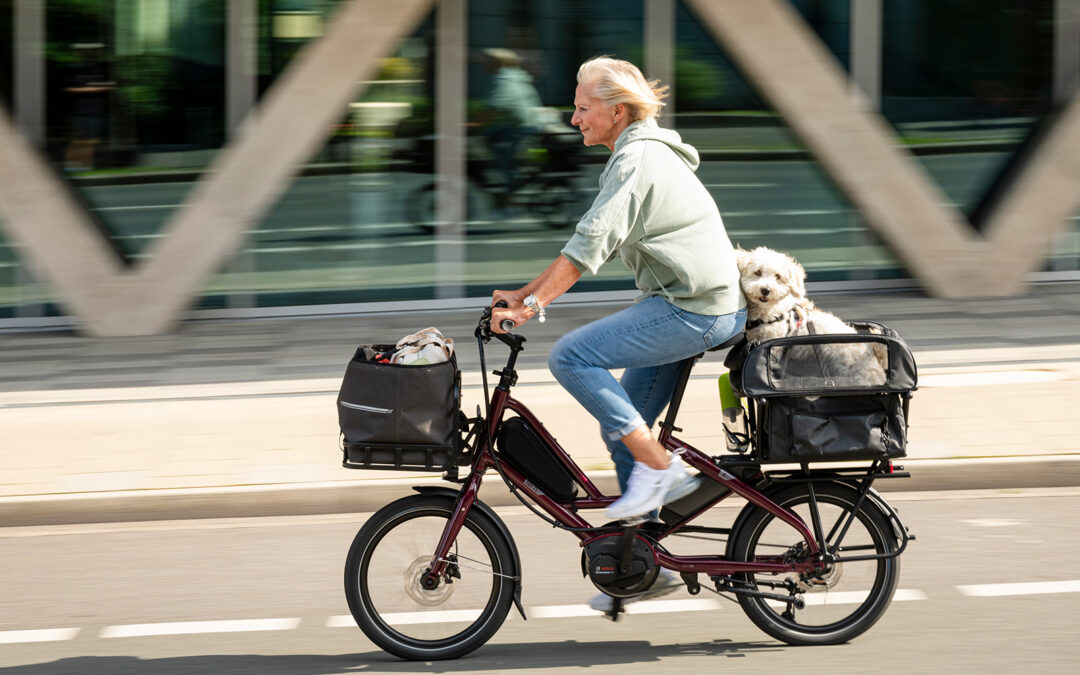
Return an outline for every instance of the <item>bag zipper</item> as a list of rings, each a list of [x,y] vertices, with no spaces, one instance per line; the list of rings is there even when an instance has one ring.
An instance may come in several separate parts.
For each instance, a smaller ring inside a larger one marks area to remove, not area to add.
[[[383,414],[391,414],[394,409],[384,408],[380,408],[347,402],[342,400],[339,404],[345,407],[361,411]]]

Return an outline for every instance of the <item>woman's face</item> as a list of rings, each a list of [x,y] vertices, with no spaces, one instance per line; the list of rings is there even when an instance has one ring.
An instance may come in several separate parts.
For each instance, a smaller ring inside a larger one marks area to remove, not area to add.
[[[603,145],[612,150],[619,135],[629,124],[629,117],[623,104],[611,106],[592,96],[593,82],[578,83],[575,94],[575,110],[571,123],[582,131],[584,146]]]

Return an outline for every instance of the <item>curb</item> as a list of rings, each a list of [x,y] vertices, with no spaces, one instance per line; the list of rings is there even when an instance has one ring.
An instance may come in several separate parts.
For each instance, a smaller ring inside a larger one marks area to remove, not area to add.
[[[415,479],[341,481],[330,484],[304,484],[161,490],[0,498],[0,527],[60,525],[113,522],[308,515],[342,513],[369,513],[398,498],[412,493],[412,485],[453,485],[435,477],[418,474]],[[927,492],[949,490],[1013,489],[1080,486],[1080,458],[1079,454],[1026,457],[986,458],[954,460],[907,460],[902,463],[911,474],[910,478],[878,481],[875,487],[882,492]],[[490,506],[516,505],[518,501],[495,476],[489,476],[480,496]],[[617,492],[614,471],[590,472],[590,476],[601,490],[608,493]]]

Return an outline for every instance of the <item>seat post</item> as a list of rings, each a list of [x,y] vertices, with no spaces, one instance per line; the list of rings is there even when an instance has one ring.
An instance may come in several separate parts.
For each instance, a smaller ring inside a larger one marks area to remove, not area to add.
[[[661,429],[659,441],[663,444],[665,439],[674,431],[682,431],[674,425],[694,363],[705,355],[700,353],[685,360],[664,419],[659,425]],[[744,340],[744,336],[741,331],[721,344],[711,348],[707,351],[720,351],[729,349]]]
[[[689,380],[692,369],[696,361],[701,358],[704,354],[699,354],[685,360],[674,390],[671,400],[668,406],[664,421],[660,423],[662,434],[669,434],[673,431],[681,431],[681,429],[675,428],[674,423],[676,418]]]

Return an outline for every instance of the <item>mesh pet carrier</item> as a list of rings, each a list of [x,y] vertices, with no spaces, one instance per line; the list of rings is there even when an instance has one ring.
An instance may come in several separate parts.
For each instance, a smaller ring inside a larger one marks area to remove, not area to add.
[[[918,383],[915,361],[904,341],[882,324],[861,322],[851,324],[860,331],[855,334],[822,334],[788,337],[767,341],[749,349],[741,369],[741,391],[750,400],[755,452],[762,463],[864,460],[903,457],[906,453],[909,400]]]

